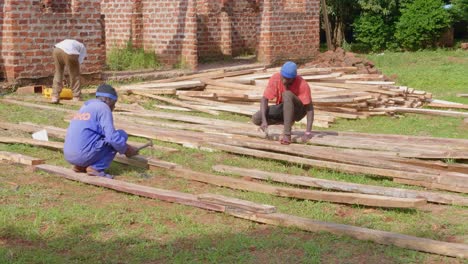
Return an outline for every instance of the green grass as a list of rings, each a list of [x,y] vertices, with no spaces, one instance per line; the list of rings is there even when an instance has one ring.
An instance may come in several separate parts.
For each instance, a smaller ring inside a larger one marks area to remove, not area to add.
[[[368,55],[367,58],[374,62],[377,68],[381,70],[386,75],[395,78],[398,84],[430,92],[432,92],[434,98],[468,104],[468,98],[455,97],[457,93],[467,93],[468,87],[468,76],[467,72],[468,66],[468,53],[462,49],[452,50],[446,50],[440,49],[432,51],[406,52],[387,52],[380,54]]]
[[[314,233],[265,225],[195,208],[126,194],[67,180],[45,173],[33,173],[21,166],[0,162],[0,263],[468,263],[460,259],[448,258],[354,239],[322,232]],[[468,213],[465,207],[432,205],[434,210],[382,209],[276,197],[265,194],[227,189],[181,179],[172,172],[160,169],[148,171],[113,163],[109,171],[121,180],[159,188],[194,193],[215,193],[276,206],[279,212],[301,216],[317,220],[353,225],[447,241],[454,239],[468,243]],[[354,175],[296,165],[288,163],[225,153],[187,149],[175,144],[155,141],[159,145],[176,148],[180,152],[170,153],[145,149],[143,154],[183,165],[197,171],[212,173],[211,165],[222,164],[285,173],[383,186],[422,189],[397,184],[389,180],[361,175]],[[353,121],[341,120],[330,130],[354,131],[461,138],[468,138],[466,131],[458,118],[432,117],[417,115],[403,115],[397,118],[379,117]],[[436,88],[445,87],[448,99],[464,86],[452,81],[461,66],[467,68],[465,63],[455,63],[445,66],[452,69],[444,78],[426,82],[439,83],[432,88],[416,83],[421,78],[414,78],[408,71],[423,68],[419,63],[430,64],[429,58],[434,52],[434,60],[451,62],[450,57],[460,56],[465,60],[467,56],[450,51],[386,54],[375,59],[387,75],[391,73],[394,64],[414,61],[414,66],[399,74],[398,82],[404,85],[436,93]],[[67,128],[63,113],[0,104],[0,120],[12,122],[26,121]],[[61,152],[17,144],[0,144],[0,149],[46,159],[47,163],[67,167]],[[222,113],[220,118],[248,122],[249,118]],[[0,130],[0,135],[23,136],[27,135]],[[21,186],[17,191],[8,182],[16,182]],[[155,101],[142,104],[150,110]],[[286,184],[270,183],[280,187]],[[461,77],[461,82],[466,82],[466,77]],[[131,140],[142,140],[131,136]]]
[[[124,48],[119,48],[115,47],[110,50],[107,55],[107,59],[106,63],[109,70],[117,71],[128,70],[154,69],[156,69],[161,66],[155,53],[153,52],[147,52],[142,49],[132,47],[132,45],[128,45]]]

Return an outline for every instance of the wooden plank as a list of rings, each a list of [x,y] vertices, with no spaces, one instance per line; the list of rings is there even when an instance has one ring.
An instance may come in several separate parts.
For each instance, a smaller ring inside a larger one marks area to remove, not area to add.
[[[32,166],[41,164],[45,163],[45,159],[40,159],[24,155],[18,153],[14,153],[5,151],[0,151],[0,159],[5,160],[6,160],[25,165]]]
[[[15,144],[24,144],[43,147],[56,150],[59,149],[63,149],[63,143],[61,142],[44,141],[26,138],[16,137],[0,137],[0,142],[4,143]]]
[[[312,187],[349,192],[382,195],[391,197],[408,198],[421,198],[434,203],[468,206],[468,197],[457,195],[425,191],[411,190],[398,188],[375,186],[338,181],[329,180],[310,177],[299,176],[288,174],[276,173],[250,169],[241,168],[223,165],[216,165],[212,167],[214,171],[233,174],[240,176],[270,181],[270,180],[278,182],[296,185]]]
[[[230,207],[238,208],[252,212],[262,213],[264,214],[275,213],[277,209],[275,206],[268,205],[255,203],[249,201],[233,198],[215,194],[205,193],[207,194],[201,194],[197,196],[199,200],[208,202],[225,206],[229,208]]]
[[[457,97],[468,97],[468,94],[459,93],[458,95],[457,93]]]
[[[152,89],[146,89],[142,88],[140,89],[131,89],[125,90],[125,92],[130,94],[134,92],[132,91],[137,91],[143,93],[151,94],[156,95],[175,95],[178,91],[182,91],[171,88],[163,89],[164,88]]]
[[[458,186],[454,186],[432,182],[414,180],[401,178],[394,178],[393,181],[397,183],[411,185],[417,186],[421,186],[426,188],[433,189],[447,190],[455,192],[464,193],[468,193],[468,187]]]
[[[408,108],[398,107],[393,107],[389,109],[391,109],[395,112],[404,113],[414,113],[419,114],[434,115],[438,116],[459,117],[464,118],[468,117],[468,113],[466,112],[448,111],[441,110],[423,109]]]
[[[45,110],[49,110],[61,112],[74,113],[77,111],[75,110],[73,110],[59,107],[43,105],[36,104],[24,102],[16,100],[8,99],[0,99],[0,102],[9,104],[13,104],[27,107]]]
[[[119,162],[120,163],[129,165],[140,168],[147,169],[149,168],[148,162],[148,158],[144,157],[145,156],[138,155],[131,157],[126,157],[125,155],[118,153],[117,154],[114,159],[115,162]]]
[[[178,96],[196,97],[211,98],[216,98],[216,93],[212,92],[200,91],[177,91],[176,94]]]
[[[196,195],[154,188],[126,182],[114,179],[109,179],[102,177],[87,176],[86,174],[73,172],[72,170],[55,166],[44,164],[35,166],[36,171],[37,170],[55,174],[70,180],[77,181],[88,184],[107,188],[122,192],[164,201],[192,206],[204,209],[222,212],[225,210],[225,206],[205,202],[198,199]]]
[[[191,88],[204,87],[204,84],[200,81],[196,80],[198,81],[185,81],[181,82],[161,83],[157,83],[149,82],[133,84],[120,86],[116,87],[117,92],[118,91],[134,90],[143,89],[177,89],[184,89]]]
[[[429,182],[433,182],[441,179],[440,176],[415,173],[391,170],[355,165],[308,159],[300,157],[281,154],[240,147],[231,146],[229,145],[211,142],[207,142],[206,145],[210,147],[228,152],[256,157],[265,158],[290,162],[296,164],[308,165],[313,167],[330,169],[350,173],[354,173],[375,175],[394,178],[403,178],[413,180],[415,185],[427,187],[422,183]],[[438,189],[442,188],[446,190],[450,190],[457,191],[461,190],[459,187],[441,184],[438,184]]]
[[[254,91],[258,89],[259,88],[253,85],[247,85],[229,82],[221,81],[214,80],[206,78],[202,78],[201,81],[206,84],[216,86],[230,88],[235,90],[246,91]]]
[[[380,244],[393,245],[400,247],[448,256],[466,258],[468,257],[468,246],[464,244],[452,243],[438,241],[371,229],[339,224],[323,222],[295,216],[277,213],[264,214],[241,210],[238,208],[227,208],[224,206],[201,201],[194,195],[173,191],[164,190],[125,182],[117,180],[112,180],[100,177],[93,177],[71,171],[71,170],[45,164],[35,166],[35,169],[55,174],[71,180],[79,181],[84,183],[103,187],[119,191],[159,200],[187,205],[214,211],[223,212],[236,217],[262,223],[288,227],[293,227],[312,232],[330,232],[339,235],[347,235],[362,240],[369,240]]]
[[[138,95],[165,102],[175,105],[191,109],[197,111],[206,113],[214,115],[219,115],[219,112],[211,110],[207,110],[199,107],[176,100],[156,95],[141,93],[137,91],[133,91],[133,94]]]
[[[429,103],[427,106],[435,108],[442,108],[459,109],[468,109],[468,105],[464,104],[451,104],[433,103]]]
[[[468,258],[468,245],[459,243],[444,242],[423,238],[401,234],[353,226],[347,225],[324,222],[296,216],[278,213],[267,214],[253,213],[252,212],[231,210],[227,209],[226,213],[237,217],[261,223],[279,226],[295,228],[312,232],[327,232],[339,235],[344,235],[352,237],[359,240],[372,241],[379,244],[390,245],[425,252],[447,256],[462,258]]]
[[[290,197],[302,199],[314,200],[348,204],[356,204],[379,207],[412,208],[418,207],[423,205],[427,202],[425,199],[401,198],[391,198],[383,196],[362,194],[343,193],[322,191],[306,190],[294,188],[282,187],[268,185],[229,177],[212,175],[204,173],[197,172],[177,166],[175,166],[172,170],[177,177],[211,184],[219,186],[268,194],[284,197]]]

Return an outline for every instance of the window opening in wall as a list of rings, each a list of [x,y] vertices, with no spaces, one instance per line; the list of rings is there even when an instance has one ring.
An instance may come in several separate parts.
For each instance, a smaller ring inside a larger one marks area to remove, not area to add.
[[[42,10],[43,12],[60,13],[67,13],[71,12],[73,0],[42,0]]]

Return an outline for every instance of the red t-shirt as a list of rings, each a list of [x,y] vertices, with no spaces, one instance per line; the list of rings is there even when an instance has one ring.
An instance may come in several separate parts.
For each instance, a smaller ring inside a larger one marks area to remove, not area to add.
[[[266,88],[264,92],[263,96],[269,100],[276,98],[276,104],[280,104],[282,101],[282,94],[286,89],[282,82],[280,73],[275,73],[270,79]],[[304,105],[311,104],[311,97],[310,88],[308,84],[301,76],[297,76],[291,86],[289,90],[299,98]]]

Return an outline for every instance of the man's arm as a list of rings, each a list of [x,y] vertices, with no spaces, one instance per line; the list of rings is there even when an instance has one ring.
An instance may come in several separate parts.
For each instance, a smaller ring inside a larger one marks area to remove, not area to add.
[[[262,124],[261,122],[260,128],[264,131],[267,129],[268,125],[266,114],[268,106],[268,99],[264,96],[262,96],[260,104],[260,111],[262,119]]]
[[[306,135],[311,133],[312,129],[312,127],[314,119],[314,109],[313,104],[312,102],[305,106],[306,108],[307,123],[306,130]]]
[[[113,119],[112,112],[108,109],[101,109],[98,120],[99,120],[103,130],[106,142],[112,146],[115,150],[121,154],[124,154],[127,150],[127,144],[126,144],[128,137],[125,133],[120,132],[116,130],[113,123]]]

